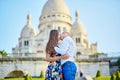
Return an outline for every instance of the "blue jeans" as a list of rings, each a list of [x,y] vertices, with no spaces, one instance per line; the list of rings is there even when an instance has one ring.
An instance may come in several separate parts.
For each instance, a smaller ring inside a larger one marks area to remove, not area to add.
[[[76,70],[77,69],[75,64],[74,63],[74,62],[67,61],[67,62],[63,64],[62,69],[63,76],[63,80],[75,80]]]

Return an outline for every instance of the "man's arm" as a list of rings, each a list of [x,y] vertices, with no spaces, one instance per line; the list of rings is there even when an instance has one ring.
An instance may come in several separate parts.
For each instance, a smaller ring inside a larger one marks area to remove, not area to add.
[[[62,54],[60,55],[64,55],[67,51],[69,47],[69,42],[68,38],[64,38],[66,39],[62,39],[64,40],[62,41],[60,46],[58,47],[54,47],[54,48],[56,52]]]

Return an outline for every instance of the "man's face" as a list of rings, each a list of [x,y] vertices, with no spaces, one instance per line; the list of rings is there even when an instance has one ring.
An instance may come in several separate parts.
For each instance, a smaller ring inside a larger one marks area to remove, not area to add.
[[[64,38],[64,34],[62,32],[60,35],[60,40],[63,40]]]

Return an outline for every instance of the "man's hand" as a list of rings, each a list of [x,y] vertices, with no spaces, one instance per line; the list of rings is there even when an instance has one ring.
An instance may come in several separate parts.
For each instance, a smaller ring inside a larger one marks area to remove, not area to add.
[[[65,54],[61,56],[62,57],[60,58],[64,60],[69,58],[69,55],[67,54]]]

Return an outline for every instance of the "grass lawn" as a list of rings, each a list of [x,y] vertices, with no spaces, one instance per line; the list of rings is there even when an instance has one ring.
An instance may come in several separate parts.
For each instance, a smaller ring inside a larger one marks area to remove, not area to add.
[[[102,76],[100,77],[96,77],[92,79],[94,80],[110,80],[111,76]]]
[[[0,79],[1,80],[24,80],[24,78],[10,78],[8,79]],[[44,78],[31,78],[34,80],[44,80]]]

